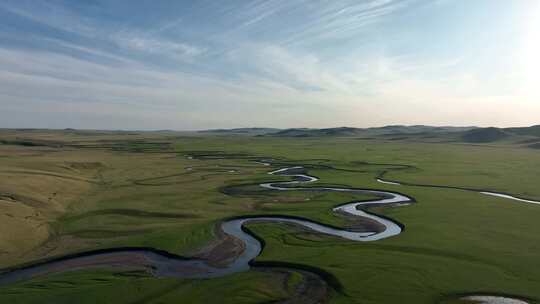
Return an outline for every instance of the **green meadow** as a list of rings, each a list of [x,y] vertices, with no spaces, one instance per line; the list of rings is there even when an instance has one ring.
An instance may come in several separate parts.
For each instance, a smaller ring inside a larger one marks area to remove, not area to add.
[[[334,276],[341,287],[332,289],[327,301],[333,303],[462,303],[454,299],[461,294],[499,294],[528,298],[532,304],[540,302],[540,206],[463,190],[384,184],[375,181],[383,172],[386,179],[414,184],[460,187],[503,192],[529,199],[540,200],[540,153],[536,150],[504,142],[496,144],[476,144],[352,138],[290,138],[153,133],[125,134],[75,134],[57,131],[29,132],[4,132],[0,135],[5,143],[0,145],[0,268],[7,269],[73,253],[116,247],[152,247],[184,256],[194,256],[216,238],[215,226],[222,220],[231,216],[269,214],[299,216],[337,226],[351,225],[350,220],[333,214],[332,207],[349,201],[373,197],[345,194],[304,192],[298,191],[283,193],[261,189],[256,183],[289,179],[266,174],[272,169],[293,165],[304,165],[321,180],[311,185],[341,185],[358,188],[396,191],[414,198],[416,203],[408,206],[372,208],[368,210],[402,223],[406,229],[398,236],[374,242],[354,242],[314,234],[293,226],[267,223],[250,224],[248,228],[266,243],[256,262],[281,262],[317,268]],[[103,268],[71,271],[0,287],[0,303],[74,303],[133,303],[271,303],[290,299],[304,280],[302,273],[294,269],[273,270],[262,268],[220,278],[199,280],[156,278],[142,271]],[[274,166],[265,166],[253,160],[274,158]]]

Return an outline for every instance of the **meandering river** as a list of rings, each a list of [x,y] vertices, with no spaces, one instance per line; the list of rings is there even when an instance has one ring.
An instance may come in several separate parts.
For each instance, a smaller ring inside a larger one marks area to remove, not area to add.
[[[360,232],[334,227],[302,218],[283,216],[259,216],[234,218],[223,221],[220,226],[223,233],[242,242],[244,250],[228,264],[223,267],[211,266],[206,260],[179,257],[168,253],[150,248],[122,248],[83,253],[8,271],[0,274],[0,285],[10,284],[15,282],[53,273],[92,267],[128,267],[144,268],[159,277],[202,278],[216,277],[249,270],[250,264],[262,251],[262,243],[244,229],[246,224],[257,222],[268,222],[293,224],[314,232],[359,242],[374,241],[398,235],[402,232],[402,227],[397,223],[389,219],[365,212],[362,208],[377,205],[404,205],[412,203],[413,199],[402,194],[386,191],[348,188],[328,187],[311,187],[299,186],[317,181],[317,178],[303,173],[304,168],[300,166],[284,168],[270,172],[271,175],[292,177],[292,181],[278,182],[270,182],[259,185],[264,188],[277,191],[304,191],[337,192],[377,196],[375,200],[351,202],[333,208],[334,212],[366,219],[377,222],[382,229],[374,229],[374,231]],[[259,162],[267,167],[271,164],[265,162]]]
[[[112,267],[145,269],[158,277],[191,278],[207,278],[218,277],[249,270],[251,262],[262,253],[262,243],[245,229],[246,224],[258,222],[293,224],[307,230],[352,241],[361,242],[375,241],[395,236],[402,232],[402,226],[392,220],[363,211],[368,207],[386,205],[399,206],[413,203],[414,199],[399,193],[387,191],[338,187],[307,187],[306,184],[316,182],[318,178],[306,174],[303,166],[294,166],[271,171],[270,175],[291,177],[291,181],[277,182],[270,182],[259,184],[265,189],[277,191],[301,191],[336,192],[376,196],[375,200],[350,202],[333,208],[335,213],[366,219],[377,223],[377,229],[361,232],[334,227],[302,218],[277,215],[253,216],[240,217],[224,220],[219,227],[222,233],[241,242],[243,250],[224,266],[214,266],[206,260],[182,257],[152,248],[117,248],[86,252],[11,270],[0,273],[0,285],[5,285],[32,278],[61,272],[98,267]],[[489,304],[525,304],[528,302],[508,297],[481,295],[472,295],[461,299]],[[508,194],[483,191],[464,188],[455,188],[528,203],[540,204],[540,202],[516,197]],[[392,185],[410,185],[393,181],[385,180],[380,177],[377,182]],[[265,166],[270,166],[269,161],[256,161]],[[428,187],[439,187],[430,185],[418,185]],[[439,186],[445,188],[454,188],[452,187]]]

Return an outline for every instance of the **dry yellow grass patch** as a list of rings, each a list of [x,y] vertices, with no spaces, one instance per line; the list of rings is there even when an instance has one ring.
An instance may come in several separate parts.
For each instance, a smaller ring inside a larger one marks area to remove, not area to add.
[[[0,267],[5,266],[11,261],[15,261],[22,254],[38,244],[45,241],[49,235],[48,226],[42,213],[41,213],[34,208],[20,203],[21,202],[7,198],[0,198],[0,231],[3,231],[0,235]]]
[[[74,153],[66,151],[29,147],[21,147],[5,145],[0,145],[0,170],[0,232],[0,249],[0,268],[24,261],[48,241],[52,238],[53,230],[50,225],[55,219],[64,214],[69,205],[76,202],[91,189],[99,184],[98,174],[99,170],[98,165],[103,153]],[[92,160],[91,165],[83,165],[88,163],[88,159]]]

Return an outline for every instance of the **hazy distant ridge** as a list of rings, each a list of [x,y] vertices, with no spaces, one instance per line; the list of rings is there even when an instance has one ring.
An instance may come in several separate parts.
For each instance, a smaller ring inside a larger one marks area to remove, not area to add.
[[[284,137],[310,137],[333,136],[372,136],[390,134],[405,134],[428,133],[442,133],[461,132],[474,129],[477,127],[460,127],[444,126],[440,127],[420,125],[405,126],[403,125],[388,125],[390,126],[366,128],[343,127],[329,128],[291,128],[287,129],[267,128],[245,128],[223,129],[204,130],[198,132],[209,134],[236,135],[242,134],[245,135],[260,135]]]

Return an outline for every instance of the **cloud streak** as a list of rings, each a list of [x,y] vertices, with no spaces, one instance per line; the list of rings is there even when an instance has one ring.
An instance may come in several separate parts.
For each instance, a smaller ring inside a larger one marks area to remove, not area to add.
[[[95,1],[92,5],[55,1],[8,1],[0,4],[0,16],[10,21],[2,35],[6,42],[0,44],[0,117],[5,127],[51,127],[191,129],[264,125],[281,127],[366,126],[399,123],[466,124],[533,124],[540,110],[529,95],[523,95],[513,89],[517,78],[499,85],[502,78],[489,76],[473,62],[472,50],[452,53],[437,51],[438,46],[421,26],[414,29],[407,13],[414,10],[430,16],[455,4],[446,1],[432,6],[421,0],[323,1],[253,1],[230,4],[203,2],[187,6],[179,2],[166,5],[159,2],[151,10],[140,3]],[[433,55],[427,56],[426,48],[433,50]]]

